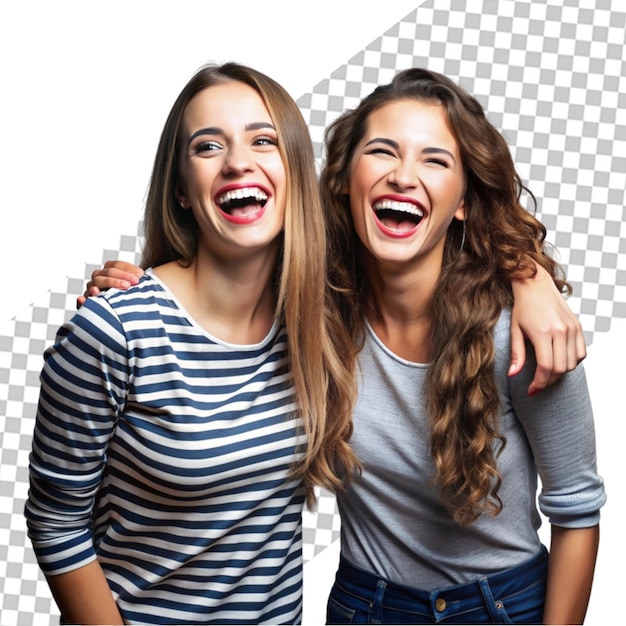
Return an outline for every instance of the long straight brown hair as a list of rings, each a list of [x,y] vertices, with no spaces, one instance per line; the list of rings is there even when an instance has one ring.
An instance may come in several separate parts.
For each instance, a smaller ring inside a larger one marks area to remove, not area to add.
[[[297,105],[282,86],[262,73],[241,64],[205,65],[191,78],[176,100],[166,121],[157,150],[146,202],[144,227],[145,239],[142,262],[144,268],[175,261],[188,266],[195,257],[198,243],[198,227],[192,212],[181,210],[175,194],[178,182],[182,135],[182,118],[188,104],[198,93],[212,86],[229,81],[238,81],[251,87],[259,94],[268,110],[277,132],[279,149],[286,170],[287,188],[283,244],[274,277],[277,317],[286,324],[290,365],[298,409],[308,441],[302,460],[293,471],[304,478],[308,503],[313,502],[313,485],[336,489],[359,467],[349,442],[352,429],[351,413],[355,395],[354,368],[355,352],[350,335],[336,309],[334,294],[327,281],[325,219],[321,206],[312,144],[307,126]]]

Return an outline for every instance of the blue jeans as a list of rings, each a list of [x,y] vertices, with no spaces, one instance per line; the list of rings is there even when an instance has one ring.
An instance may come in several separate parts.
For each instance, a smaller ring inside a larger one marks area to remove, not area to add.
[[[430,592],[396,584],[355,567],[342,557],[327,606],[327,624],[456,624],[541,624],[545,599],[548,558],[547,548],[543,547],[541,551],[533,558],[519,566],[464,584],[436,589]]]

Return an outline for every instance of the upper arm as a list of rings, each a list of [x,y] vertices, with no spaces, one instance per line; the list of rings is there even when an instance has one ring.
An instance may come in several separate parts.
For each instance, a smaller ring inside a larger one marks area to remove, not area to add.
[[[599,510],[606,500],[602,479],[597,472],[594,418],[583,365],[562,376],[560,380],[540,394],[529,397],[526,390],[534,369],[532,349],[529,349],[529,362],[519,376],[509,380],[512,406],[526,433],[541,480],[540,508],[553,524],[572,528],[591,526],[599,521]]]

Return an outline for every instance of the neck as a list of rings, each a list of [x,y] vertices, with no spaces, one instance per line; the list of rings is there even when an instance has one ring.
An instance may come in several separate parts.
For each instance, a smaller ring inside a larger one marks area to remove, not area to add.
[[[175,262],[157,268],[156,273],[166,283],[195,321],[213,335],[227,342],[238,344],[251,344],[260,342],[268,333],[275,318],[275,300],[272,280],[277,254],[248,257],[243,260],[220,260],[201,250],[190,266],[185,269]]]
[[[411,361],[425,363],[430,359],[430,335],[432,323],[430,306],[440,273],[424,270],[408,272],[377,263],[374,267],[368,267],[370,289],[368,307],[368,320],[379,338],[394,354]]]

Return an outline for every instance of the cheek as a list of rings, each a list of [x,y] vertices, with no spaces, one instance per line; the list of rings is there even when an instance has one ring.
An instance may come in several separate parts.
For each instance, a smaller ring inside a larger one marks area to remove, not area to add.
[[[287,190],[288,184],[286,172],[282,166],[266,170],[269,180],[268,181],[273,189],[274,199],[276,207],[282,211],[285,211],[287,200]]]
[[[216,171],[213,163],[203,162],[194,162],[184,169],[180,177],[181,185],[190,191],[193,190],[201,190],[205,192],[210,189],[216,179]]]
[[[365,232],[366,216],[370,212],[369,199],[369,194],[370,188],[362,176],[362,172],[357,171],[351,177],[348,187],[350,210],[352,221],[355,229],[362,240]]]
[[[282,160],[278,159],[279,160],[272,161],[265,170],[265,173],[272,188],[274,193],[274,199],[276,208],[283,212],[286,210],[288,181],[287,180],[287,173],[283,165]]]
[[[361,240],[366,239],[366,226],[365,213],[362,202],[361,204],[356,197],[351,196],[350,209],[352,224],[357,234]]]
[[[348,193],[350,200],[350,204],[353,216],[354,217],[359,213],[363,211],[367,203],[367,199],[369,195],[369,189],[362,179],[358,175],[352,177],[348,186]]]
[[[392,164],[382,159],[375,159],[371,157],[366,157],[355,162],[350,171],[350,181],[349,183],[350,195],[366,200],[385,188],[385,182],[393,168]]]
[[[463,202],[464,196],[464,185],[456,179],[452,179],[448,177],[443,177],[438,179],[432,178],[427,182],[427,188],[430,189],[433,196],[439,198],[439,201],[449,206],[454,206],[456,207]]]
[[[351,169],[350,174],[350,178],[348,183],[349,193],[351,197],[362,197],[366,191],[367,183],[367,177],[363,167],[357,162]]]

